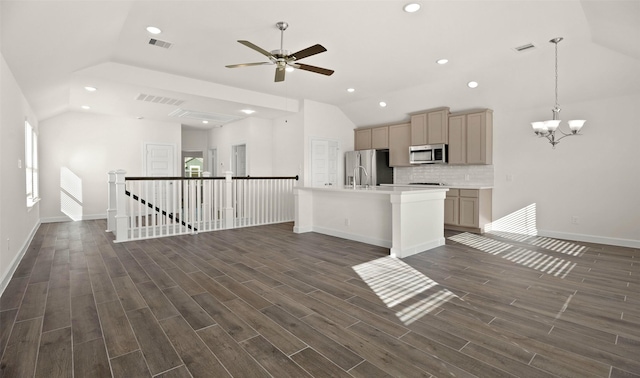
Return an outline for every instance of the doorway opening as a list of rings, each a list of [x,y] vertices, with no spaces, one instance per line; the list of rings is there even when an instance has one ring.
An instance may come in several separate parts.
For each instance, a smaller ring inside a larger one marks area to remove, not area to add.
[[[183,151],[182,153],[183,169],[184,177],[201,177],[204,170],[204,164],[203,151]]]

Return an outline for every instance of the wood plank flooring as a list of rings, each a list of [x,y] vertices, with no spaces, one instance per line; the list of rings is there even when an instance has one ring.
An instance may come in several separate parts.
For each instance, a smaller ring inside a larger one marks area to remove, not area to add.
[[[294,235],[291,223],[114,244],[103,220],[42,224],[0,300],[0,377],[492,377],[596,377],[619,378],[640,377],[640,250],[515,235],[481,235],[447,232],[447,245],[401,260],[389,258],[387,249],[312,233]]]

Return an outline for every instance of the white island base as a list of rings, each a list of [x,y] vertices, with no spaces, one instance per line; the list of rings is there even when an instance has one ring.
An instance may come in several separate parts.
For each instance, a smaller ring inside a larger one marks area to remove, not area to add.
[[[443,188],[418,189],[391,187],[377,187],[366,189],[309,187],[294,188],[295,204],[295,220],[294,233],[315,232],[389,248],[391,256],[403,258],[444,244],[444,201],[447,189]]]

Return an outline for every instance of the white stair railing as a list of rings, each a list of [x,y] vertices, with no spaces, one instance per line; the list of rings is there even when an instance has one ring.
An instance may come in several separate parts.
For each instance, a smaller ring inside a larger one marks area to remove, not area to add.
[[[294,221],[294,206],[293,189],[298,177],[232,177],[232,172],[226,172],[225,177],[171,178],[153,177],[125,177],[126,171],[109,171],[108,190],[108,230],[114,233],[116,242],[194,233],[224,229]]]

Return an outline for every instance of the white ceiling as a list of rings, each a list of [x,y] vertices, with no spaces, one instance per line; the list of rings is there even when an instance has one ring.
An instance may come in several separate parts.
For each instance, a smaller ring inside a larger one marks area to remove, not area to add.
[[[178,107],[135,100],[140,93],[183,100],[182,109],[242,118],[241,109],[252,108],[258,117],[273,118],[300,110],[303,98],[339,106],[357,126],[380,124],[406,119],[411,112],[447,105],[454,109],[503,106],[524,107],[553,106],[553,45],[547,42],[558,35],[566,39],[559,45],[560,101],[581,101],[640,92],[640,1],[505,0],[499,1],[418,1],[423,8],[413,15],[404,12],[400,1],[58,1],[1,0],[1,51],[40,121],[66,111],[83,111],[81,105],[91,105],[89,112],[176,122],[193,127],[210,127],[197,120],[178,119],[167,116]],[[280,20],[290,24],[284,35],[284,48],[295,52],[319,42],[329,51],[303,59],[303,63],[336,70],[331,77],[303,71],[288,73],[285,82],[274,83],[274,65],[227,69],[228,64],[265,61],[264,56],[236,42],[244,38],[268,51],[280,48],[280,32],[274,25]],[[151,37],[173,43],[169,50],[147,44]],[[531,42],[537,48],[517,54],[513,48]],[[151,24],[162,29],[164,33],[154,37],[144,29]],[[471,79],[481,83],[474,91],[465,86]],[[87,85],[98,87],[98,91],[90,94],[82,88]],[[442,67],[434,62],[443,57],[450,62]],[[390,105],[381,110],[377,102],[384,100]],[[357,90],[347,94],[348,86]]]

